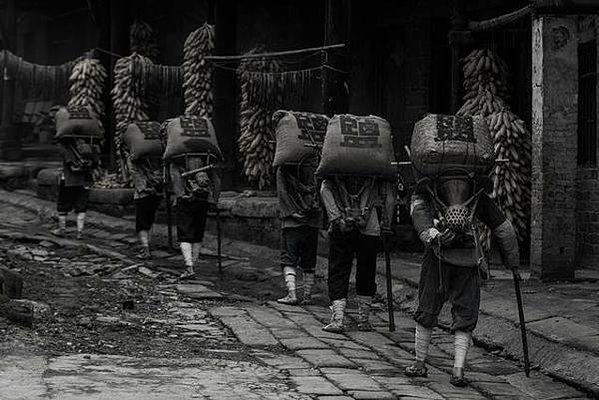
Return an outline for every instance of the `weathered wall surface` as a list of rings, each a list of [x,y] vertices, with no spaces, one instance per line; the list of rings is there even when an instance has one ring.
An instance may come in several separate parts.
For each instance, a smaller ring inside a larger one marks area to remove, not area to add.
[[[571,279],[574,275],[576,248],[576,189],[575,185],[577,173],[576,157],[577,153],[577,95],[578,91],[577,70],[577,59],[576,20],[571,17],[550,17],[542,16],[533,20],[533,71],[532,75],[533,93],[533,160],[532,185],[531,252],[531,267],[535,275],[543,279]]]

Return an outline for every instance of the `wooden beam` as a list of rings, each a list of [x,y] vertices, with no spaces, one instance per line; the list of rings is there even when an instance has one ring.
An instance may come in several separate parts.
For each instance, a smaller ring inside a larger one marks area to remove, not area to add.
[[[479,32],[495,30],[528,16],[532,14],[533,9],[529,4],[527,6],[507,14],[496,17],[491,19],[480,21],[472,21],[468,22],[467,28],[470,30]]]
[[[329,45],[317,47],[306,48],[294,50],[275,52],[260,53],[248,55],[241,55],[219,56],[211,56],[205,57],[205,59],[214,61],[219,60],[224,60],[231,61],[244,59],[265,58],[284,56],[293,55],[332,49],[341,48],[345,47],[345,44],[335,44],[333,45]]]

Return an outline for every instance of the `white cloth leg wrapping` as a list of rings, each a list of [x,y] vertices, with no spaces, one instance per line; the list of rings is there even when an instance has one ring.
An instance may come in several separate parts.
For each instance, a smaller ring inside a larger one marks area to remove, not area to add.
[[[77,224],[77,230],[78,232],[82,232],[84,228],[86,213],[82,212],[84,213],[78,213],[76,218]]]
[[[471,332],[456,331],[454,335],[454,368],[464,368],[465,361],[467,356],[468,348],[469,348],[472,334]]]
[[[66,215],[59,215],[58,218],[58,228],[63,231],[66,230]]]
[[[417,323],[416,322],[415,343],[416,360],[420,362],[425,362],[427,357],[432,335],[432,329],[427,328]]]
[[[140,242],[142,246],[148,248],[149,246],[149,235],[148,231],[145,231],[143,230],[139,232],[139,236]]]
[[[295,292],[296,288],[296,272],[295,268],[287,266],[283,268],[283,272],[286,285],[289,292]]]
[[[314,273],[304,273],[303,279],[304,291],[304,297],[310,297],[313,285],[314,285],[315,275]]]
[[[192,252],[193,262],[196,266],[198,263],[199,257],[201,249],[201,243],[192,243]]]
[[[369,322],[369,318],[373,297],[374,296],[369,296],[357,295],[358,305],[358,319],[360,323],[365,323]]]
[[[186,266],[189,267],[193,267],[192,246],[192,244],[187,242],[181,242],[180,245],[181,250],[184,260]]]
[[[343,322],[345,307],[346,309],[347,300],[345,298],[337,300],[333,300],[331,307],[332,313],[332,317],[331,322],[337,322],[341,324]]]

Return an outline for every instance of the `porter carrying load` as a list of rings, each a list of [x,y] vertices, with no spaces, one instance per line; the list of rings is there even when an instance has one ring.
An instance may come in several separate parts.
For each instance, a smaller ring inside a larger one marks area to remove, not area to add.
[[[170,120],[165,123],[166,141],[166,147],[163,158],[167,160],[180,155],[188,153],[208,153],[222,160],[222,155],[219,147],[214,128],[211,121],[207,118],[194,116],[181,116]]]
[[[468,385],[464,373],[465,362],[473,331],[477,324],[480,299],[480,281],[488,279],[489,274],[487,264],[478,239],[477,222],[484,224],[489,228],[499,249],[503,264],[516,275],[519,262],[519,249],[514,229],[491,197],[487,194],[490,180],[486,174],[494,164],[493,142],[483,117],[462,117],[429,114],[415,125],[412,139],[411,158],[415,169],[424,176],[417,183],[411,202],[411,215],[415,230],[426,247],[421,269],[418,304],[414,318],[416,322],[415,339],[416,362],[405,369],[405,375],[412,377],[427,377],[426,361],[433,328],[437,325],[439,313],[444,302],[452,301],[452,322],[451,329],[454,333],[454,364],[450,384],[461,387]]]
[[[123,142],[129,151],[130,157],[133,162],[141,158],[148,158],[159,157],[163,155],[164,149],[162,145],[160,134],[160,125],[158,122],[150,121],[145,121],[141,122],[136,122],[129,124],[127,128],[122,135]]]
[[[56,113],[55,117],[56,123],[56,133],[55,138],[59,141],[66,138],[103,139],[104,130],[101,121],[94,116],[88,108],[84,107],[60,107]]]
[[[322,157],[316,173],[321,177],[333,176],[337,175],[352,176],[378,177],[388,180],[396,180],[396,171],[392,163],[394,159],[394,152],[392,143],[391,128],[387,121],[377,116],[357,116],[346,114],[342,115],[336,115],[329,121],[322,151]]]
[[[308,159],[318,156],[318,149],[322,147],[327,129],[329,118],[325,115],[302,112],[298,112],[279,110],[273,114],[273,123],[275,128],[276,138],[276,145],[273,166],[277,167],[288,164],[299,164]]]

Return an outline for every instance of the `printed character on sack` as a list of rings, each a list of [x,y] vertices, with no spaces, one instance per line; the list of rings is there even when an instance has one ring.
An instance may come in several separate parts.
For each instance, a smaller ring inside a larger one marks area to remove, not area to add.
[[[100,146],[103,139],[103,129],[99,120],[93,116],[88,108],[60,107],[56,114],[56,132],[55,139],[60,146],[63,158],[62,170],[59,176],[59,189],[57,205],[58,219],[58,227],[51,232],[58,236],[64,236],[66,232],[66,220],[68,213],[72,211],[76,212],[77,239],[81,239],[84,229],[89,193],[89,188],[94,184],[93,172],[99,165]]]
[[[427,376],[426,359],[433,329],[437,324],[439,314],[444,303],[450,300],[453,321],[451,329],[454,334],[454,366],[450,383],[456,386],[465,386],[464,366],[473,331],[477,324],[479,309],[481,280],[488,278],[488,269],[479,241],[479,233],[475,225],[482,222],[490,229],[499,248],[503,263],[508,268],[517,268],[519,261],[519,251],[514,229],[487,192],[491,181],[485,173],[493,164],[493,153],[492,142],[485,124],[481,118],[431,115],[416,123],[412,139],[411,156],[415,169],[423,175],[417,184],[411,202],[411,213],[415,230],[426,247],[420,275],[418,305],[415,315],[416,327],[415,342],[416,362],[405,370],[406,376]]]
[[[329,221],[329,248],[328,285],[332,314],[330,323],[322,328],[327,331],[339,333],[344,331],[344,316],[348,295],[349,281],[353,259],[356,258],[356,291],[358,299],[358,329],[363,330],[371,330],[369,316],[372,300],[376,292],[376,268],[377,248],[381,233],[390,233],[395,201],[394,190],[395,171],[392,165],[394,155],[391,140],[391,130],[387,121],[375,116],[361,117],[350,115],[337,115],[329,122],[317,175],[324,177],[321,187],[321,196]]]
[[[284,297],[276,301],[280,303],[293,305],[298,303],[296,292],[296,275],[297,267],[301,267],[303,274],[303,304],[310,304],[316,263],[319,230],[322,225],[322,212],[315,173],[318,162],[318,149],[322,144],[325,135],[328,118],[323,115],[285,111],[278,111],[273,114],[273,124],[275,128],[277,142],[273,164],[276,169],[277,192],[281,213],[281,265],[288,294]]]

